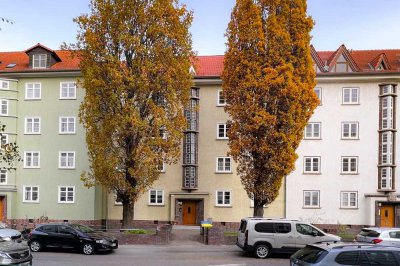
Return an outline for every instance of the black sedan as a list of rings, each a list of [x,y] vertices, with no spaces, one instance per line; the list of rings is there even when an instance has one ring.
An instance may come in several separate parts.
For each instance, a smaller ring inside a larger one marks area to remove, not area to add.
[[[28,237],[28,245],[33,252],[37,252],[46,247],[63,248],[74,248],[81,251],[86,255],[90,255],[97,251],[104,251],[118,248],[118,242],[115,238],[96,232],[92,229],[84,225],[63,223],[55,224],[57,223],[52,223],[48,224],[43,224],[38,226],[33,230],[31,232]]]

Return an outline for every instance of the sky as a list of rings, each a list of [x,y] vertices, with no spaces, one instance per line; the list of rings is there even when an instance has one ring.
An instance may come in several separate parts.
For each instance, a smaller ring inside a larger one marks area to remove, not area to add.
[[[318,51],[327,51],[336,50],[342,43],[349,49],[361,50],[378,49],[400,49],[400,0],[308,0],[308,12],[315,21],[311,42]],[[12,20],[13,25],[0,21],[0,51],[23,51],[38,43],[42,44],[54,50],[58,49],[63,42],[72,43],[76,42],[77,25],[71,20],[81,14],[90,12],[89,5],[90,0],[0,0],[0,17]],[[194,12],[194,19],[191,29],[194,50],[200,55],[216,55],[223,54],[226,48],[224,36],[235,0],[180,0],[180,2],[186,4],[188,8]]]

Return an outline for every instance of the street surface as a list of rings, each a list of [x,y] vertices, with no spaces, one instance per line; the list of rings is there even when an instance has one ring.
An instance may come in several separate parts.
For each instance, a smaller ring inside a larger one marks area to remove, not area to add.
[[[170,245],[166,246],[144,245],[122,245],[115,251],[88,256],[74,251],[62,250],[47,250],[43,252],[33,253],[33,266],[75,266],[80,265],[87,266],[114,265],[151,266],[155,265],[170,266],[243,266],[270,265],[272,266],[289,265],[289,255],[277,255],[267,259],[257,259],[243,253],[239,247],[232,246],[182,245],[178,246]]]

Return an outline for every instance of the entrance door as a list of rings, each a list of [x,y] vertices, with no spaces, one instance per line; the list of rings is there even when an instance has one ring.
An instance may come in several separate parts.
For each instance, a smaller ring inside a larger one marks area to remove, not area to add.
[[[184,201],[183,204],[183,224],[186,225],[195,225],[196,223],[196,201]]]
[[[394,219],[395,215],[395,210],[393,205],[382,205],[380,209],[380,222],[381,220],[380,226],[383,227],[393,227],[395,226]]]
[[[0,198],[0,221],[3,221],[4,217],[4,205],[5,199],[4,201],[5,197],[3,196],[1,197]]]

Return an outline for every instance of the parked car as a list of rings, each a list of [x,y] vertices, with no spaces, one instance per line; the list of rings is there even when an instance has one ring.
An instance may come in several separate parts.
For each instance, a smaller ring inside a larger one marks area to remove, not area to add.
[[[64,248],[74,248],[81,251],[86,255],[90,255],[98,251],[103,251],[117,249],[118,247],[118,242],[115,238],[96,232],[92,229],[84,225],[63,223],[52,223],[46,224],[39,225],[31,231],[28,237],[28,244],[33,252],[37,252],[47,247]]]
[[[294,253],[294,252],[308,244],[327,241],[341,241],[341,238],[337,236],[325,233],[311,224],[296,220],[265,218],[255,218],[249,217],[241,220],[237,241],[237,245],[245,251],[248,252],[254,252],[254,255],[259,258],[267,258],[271,253],[276,252]]]
[[[0,238],[10,238],[13,240],[20,240],[21,238],[21,232],[18,231],[13,229],[8,228],[8,225],[0,222]]]
[[[32,265],[32,256],[29,248],[27,244],[21,243],[16,241],[12,241],[10,237],[0,237],[0,265],[16,265],[25,266]]]
[[[400,248],[396,247],[379,246],[369,243],[330,243],[310,244],[298,251],[290,257],[290,266],[312,266],[359,265],[365,266],[374,265],[396,266],[400,265]]]
[[[359,242],[365,242],[372,243],[380,245],[384,245],[400,247],[400,228],[390,228],[370,227],[366,227],[368,228],[364,228],[356,235],[355,240]]]

